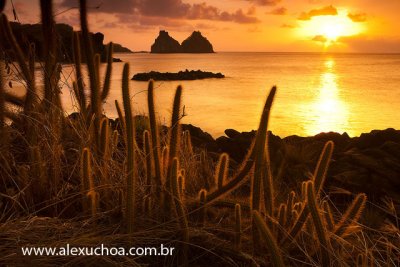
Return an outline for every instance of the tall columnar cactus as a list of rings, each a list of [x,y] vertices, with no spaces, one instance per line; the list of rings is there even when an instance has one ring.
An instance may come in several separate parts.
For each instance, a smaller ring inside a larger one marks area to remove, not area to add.
[[[171,188],[173,201],[175,205],[175,210],[177,217],[179,223],[181,228],[182,240],[181,261],[180,265],[187,265],[188,257],[188,247],[187,247],[189,240],[189,234],[187,217],[179,192],[178,176],[179,166],[178,158],[176,157],[172,160],[171,171]]]
[[[81,183],[82,201],[82,205],[83,209],[87,214],[90,209],[92,215],[96,214],[97,209],[98,197],[95,191],[94,181],[93,177],[91,164],[92,158],[89,148],[84,148],[82,153],[81,162]]]
[[[126,125],[127,155],[127,166],[126,170],[127,172],[126,176],[127,176],[126,184],[127,188],[126,201],[126,219],[127,233],[132,234],[134,230],[135,206],[135,186],[136,182],[135,167],[135,134],[134,121],[132,115],[131,102],[129,90],[129,64],[126,63],[123,68],[122,87],[122,91],[125,114]]]
[[[113,56],[113,44],[112,42],[108,44],[107,51],[107,66],[104,80],[103,84],[103,88],[101,94],[101,100],[104,101],[107,97],[109,93],[110,89],[111,79],[112,70]]]
[[[199,201],[200,207],[199,211],[200,219],[199,219],[201,227],[202,226],[204,226],[206,221],[207,213],[207,208],[205,204],[206,204],[207,190],[205,189],[201,189],[199,193]]]
[[[171,120],[169,146],[169,163],[167,167],[168,171],[168,175],[170,173],[171,165],[174,158],[177,157],[179,158],[180,136],[181,135],[180,128],[180,118],[181,120],[180,113],[181,105],[182,87],[178,86],[176,90],[175,97],[174,97],[172,117]],[[170,181],[166,180],[167,189],[170,188]],[[170,179],[170,177],[167,178]]]
[[[323,213],[324,211],[324,217],[326,224],[328,230],[331,231],[334,229],[335,223],[329,204],[327,200],[324,200],[322,203]]]
[[[267,130],[267,119],[269,116],[269,114],[276,91],[276,87],[273,87],[270,92],[265,105],[263,111],[261,118],[260,125],[256,138],[253,142],[250,149],[245,158],[241,166],[236,173],[230,180],[230,181],[221,188],[210,193],[207,197],[207,204],[211,204],[213,202],[217,200],[221,197],[235,189],[246,181],[246,177],[254,165],[254,163],[257,147],[258,145],[262,146],[265,145],[266,139],[265,141],[264,137],[267,133],[262,132]],[[266,189],[267,198],[272,198],[271,190],[274,188],[268,186]],[[271,209],[273,203],[269,203],[270,209]],[[259,199],[259,195],[256,196],[256,199]],[[255,192],[258,193],[258,188]],[[257,202],[255,199],[254,202]]]
[[[156,114],[154,100],[154,82],[150,79],[148,86],[148,107],[149,111],[150,129],[152,144],[152,150],[154,161],[154,165],[156,184],[156,189],[157,195],[160,195],[163,178],[161,157],[160,146],[159,134],[157,122],[156,118]]]
[[[75,73],[76,81],[74,84],[74,89],[75,95],[77,98],[81,113],[85,115],[84,117],[86,117],[87,113],[86,104],[86,94],[85,96],[83,77],[81,67],[81,54],[80,37],[80,33],[76,32],[74,32],[73,37],[73,56],[75,68]]]
[[[98,72],[96,69],[96,65],[92,42],[89,31],[88,27],[87,18],[87,5],[86,0],[80,0],[80,22],[82,34],[82,38],[84,50],[84,54],[86,58],[87,67],[89,76],[90,86],[90,100],[91,114],[94,114],[94,132],[99,134],[99,127],[100,129],[99,121],[101,117],[100,92]],[[98,139],[96,137],[95,141],[96,143]]]
[[[328,141],[325,145],[322,152],[318,162],[314,173],[313,176],[314,186],[317,199],[319,195],[319,194],[323,187],[328,169],[330,164],[331,159],[334,147],[334,143],[332,141]]]
[[[329,266],[330,262],[329,251],[330,246],[328,237],[327,236],[327,230],[324,223],[317,201],[314,185],[313,181],[307,181],[307,202],[308,206],[311,216],[319,242],[321,251],[322,261],[322,266]]]
[[[216,168],[215,179],[215,184],[217,185],[217,189],[219,189],[223,187],[226,180],[227,180],[229,161],[229,155],[226,153],[222,153],[219,158],[219,160]]]
[[[193,148],[191,140],[191,135],[189,130],[185,130],[183,134],[184,140],[183,144],[184,142],[185,151],[190,155],[194,154],[193,153]]]
[[[108,159],[110,155],[110,151],[109,150],[110,144],[109,140],[110,136],[109,131],[109,123],[107,118],[102,118],[100,126],[100,146],[99,148],[100,154],[104,160]]]
[[[334,233],[339,236],[343,236],[347,232],[350,230],[350,226],[354,225],[355,222],[357,222],[365,206],[367,199],[366,195],[362,193],[358,194],[346,211],[339,222],[338,223],[335,228]]]
[[[291,226],[292,224],[292,217],[294,206],[294,202],[296,195],[294,191],[291,191],[288,197],[287,203],[287,207],[286,212],[287,210],[286,218],[287,218],[285,227],[286,226]]]
[[[126,137],[127,136],[126,131],[126,125],[125,116],[124,116],[120,105],[119,104],[119,103],[116,99],[115,102],[115,106],[117,110],[118,114],[119,122],[124,140],[124,141],[127,146],[127,142]]]
[[[145,165],[146,175],[146,180],[147,194],[150,194],[151,192],[153,172],[153,154],[151,148],[151,144],[150,135],[149,131],[145,130],[143,133],[144,150],[144,154],[146,163]]]
[[[313,175],[312,179],[313,183],[314,181],[315,195],[318,200],[321,189],[322,190],[325,180],[326,175],[330,162],[334,146],[334,144],[332,141],[328,141],[325,145],[321,154]],[[303,227],[306,221],[310,211],[308,205],[304,205],[298,216],[294,224],[288,233],[288,238],[284,238],[282,241],[283,244],[286,244],[289,240],[294,241],[295,237],[296,237]],[[305,185],[302,185],[302,193],[303,201],[305,200],[304,198],[307,194]]]
[[[270,253],[271,264],[276,267],[283,267],[285,266],[281,252],[276,240],[268,226],[265,222],[257,210],[253,210],[252,214],[254,219],[255,224],[257,227],[259,231],[261,236],[265,241],[265,243]]]

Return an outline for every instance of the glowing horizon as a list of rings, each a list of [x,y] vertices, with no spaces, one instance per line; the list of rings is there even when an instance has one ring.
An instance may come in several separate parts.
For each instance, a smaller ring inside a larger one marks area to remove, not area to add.
[[[355,0],[345,1],[339,0],[328,2],[321,0],[307,0],[292,2],[285,0],[227,0],[215,1],[193,0],[130,0],[112,1],[88,0],[90,30],[105,33],[105,42],[113,41],[121,44],[135,51],[149,50],[160,30],[166,30],[180,43],[195,30],[200,30],[212,43],[215,51],[296,52],[327,52],[400,53],[400,38],[398,17],[397,13],[400,8],[400,1],[392,0],[381,2],[369,0]],[[79,22],[77,8],[78,0],[55,0],[56,22],[71,24],[75,30],[79,30]],[[18,20],[22,23],[36,23],[40,20],[39,1],[13,0]],[[5,10],[10,20],[14,17],[12,7],[9,0]]]

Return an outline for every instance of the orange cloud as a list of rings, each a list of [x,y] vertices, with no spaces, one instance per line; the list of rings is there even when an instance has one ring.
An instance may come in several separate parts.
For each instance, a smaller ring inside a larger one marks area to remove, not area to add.
[[[313,37],[312,40],[313,41],[320,42],[324,43],[328,41],[326,37],[322,35],[317,35]]]
[[[366,13],[359,13],[355,14],[349,13],[348,16],[353,22],[365,22],[367,19],[367,17]]]
[[[278,7],[280,8],[276,8],[269,12],[267,12],[267,14],[276,15],[286,15],[287,13],[287,8],[283,7]]]
[[[313,17],[318,16],[333,15],[337,15],[338,13],[337,9],[331,5],[330,6],[326,6],[319,9],[314,9],[309,11],[309,12],[302,12],[298,19],[301,20],[309,20]]]

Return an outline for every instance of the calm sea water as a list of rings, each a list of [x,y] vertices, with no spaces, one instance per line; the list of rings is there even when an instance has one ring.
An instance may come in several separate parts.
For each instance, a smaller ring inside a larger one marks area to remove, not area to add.
[[[182,122],[195,124],[216,137],[222,135],[225,129],[232,128],[242,131],[249,131],[257,128],[263,104],[271,86],[277,85],[278,89],[271,115],[270,128],[274,133],[281,136],[296,135],[306,136],[328,131],[346,132],[351,136],[356,136],[363,132],[391,127],[400,129],[400,55],[350,54],[271,53],[218,53],[214,54],[116,54],[125,62],[129,62],[131,75],[136,73],[149,71],[174,72],[187,69],[221,72],[226,75],[226,79],[212,79],[176,82],[155,82],[156,105],[162,122],[169,123],[171,112],[173,95],[177,85],[182,84],[184,89],[183,101],[187,115]],[[121,91],[121,79],[123,63],[115,63],[112,78],[112,88],[104,109],[109,117],[117,117],[114,103],[115,98],[122,102]],[[147,82],[130,81],[135,113],[144,115],[147,111]],[[63,87],[63,104],[67,111],[72,111],[74,105],[71,96],[71,66],[64,66],[64,80],[68,82]],[[103,74],[106,66],[102,66]]]

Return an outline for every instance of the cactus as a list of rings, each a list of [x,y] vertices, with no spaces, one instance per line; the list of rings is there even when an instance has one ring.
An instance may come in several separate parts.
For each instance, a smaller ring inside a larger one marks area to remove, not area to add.
[[[357,222],[365,206],[367,199],[366,195],[362,193],[357,195],[345,212],[341,219],[338,223],[335,228],[334,233],[339,236],[343,236],[345,234],[350,230],[350,226],[355,222]]]
[[[227,178],[229,162],[229,155],[225,153],[222,153],[219,158],[219,160],[216,168],[215,181],[216,186],[217,184],[217,189],[219,189],[223,187],[225,182]]]
[[[259,144],[261,145],[259,140],[265,135],[261,133],[263,129],[259,129],[258,132],[261,132],[257,136],[255,142],[254,140],[249,151],[237,172],[224,187],[210,193],[207,197],[207,204],[210,204],[226,194],[237,188],[239,186],[247,180],[245,178],[253,166],[254,164],[254,160],[256,148],[255,143]],[[269,115],[270,110],[272,103],[274,97],[276,92],[276,87],[273,87],[270,92],[265,105],[263,111],[261,118],[260,125],[266,130],[266,121]],[[271,205],[272,203],[267,204]],[[273,188],[269,188],[270,190]]]
[[[135,169],[135,151],[134,147],[135,137],[135,133],[134,122],[132,116],[131,102],[129,90],[129,64],[126,63],[123,68],[122,87],[123,101],[124,105],[126,125],[127,155],[127,177],[126,184],[127,188],[126,201],[126,219],[127,233],[132,234],[134,229],[135,207],[135,186],[136,182]]]
[[[293,191],[291,191],[288,197],[287,203],[286,216],[286,225],[284,226],[290,226],[292,225],[292,221],[293,217],[292,216],[292,212],[294,208],[294,200],[296,196],[295,192]]]
[[[110,155],[109,148],[110,145],[109,140],[109,126],[108,119],[106,118],[102,118],[100,126],[100,154],[104,160]]]
[[[327,227],[328,230],[331,231],[334,229],[335,223],[328,201],[324,200],[322,203],[323,213],[324,211],[324,216]]]
[[[148,106],[149,112],[150,128],[152,143],[152,149],[154,161],[155,176],[156,182],[156,190],[158,196],[161,189],[163,179],[163,175],[161,166],[162,164],[161,160],[159,135],[157,121],[156,123],[156,118],[154,100],[154,82],[150,79],[148,86]]]
[[[189,234],[187,216],[183,206],[182,201],[180,198],[178,180],[178,175],[179,165],[178,158],[175,157],[172,161],[171,170],[171,188],[173,199],[174,204],[175,202],[175,210],[179,224],[180,224],[182,236],[181,265],[187,265],[188,257],[188,251],[187,245],[189,241]]]
[[[319,242],[321,251],[322,261],[322,266],[329,266],[330,262],[329,255],[329,240],[326,235],[327,231],[323,222],[317,202],[316,193],[315,194],[314,183],[311,181],[307,181],[307,203],[315,229]]]
[[[271,174],[269,164],[268,141],[268,134],[267,129],[268,127],[269,115],[272,104],[276,91],[276,87],[273,87],[268,97],[260,120],[260,124],[258,129],[257,134],[255,145],[255,162],[253,179],[252,194],[252,209],[259,211],[260,206],[261,188],[262,182],[264,186],[265,205],[266,211],[269,215],[273,214],[274,199],[273,198],[273,186]]]
[[[173,105],[173,111],[171,121],[170,131],[169,150],[169,162],[167,168],[168,177],[167,175],[166,187],[168,191],[170,189],[171,179],[171,166],[172,162],[175,157],[179,157],[180,135],[180,122],[179,124],[180,116],[181,97],[182,93],[182,87],[178,85],[175,95]],[[166,200],[166,206],[168,209],[168,200]]]
[[[82,34],[83,47],[85,48],[84,55],[86,56],[86,60],[89,77],[90,85],[90,98],[91,114],[94,114],[94,129],[95,134],[99,133],[99,121],[101,117],[100,96],[98,71],[96,69],[96,63],[91,39],[90,39],[88,26],[87,19],[87,9],[86,0],[80,0],[79,11],[80,9],[80,22]],[[94,139],[98,141],[98,138]]]
[[[241,208],[240,204],[236,203],[235,206],[235,221],[234,240],[234,246],[235,250],[240,251],[241,249],[241,243],[242,225],[242,221]]]
[[[89,207],[92,215],[96,214],[97,210],[98,196],[94,188],[94,181],[92,173],[91,162],[91,154],[89,148],[84,148],[82,153],[81,164],[81,191],[83,196],[82,201],[82,206],[85,212],[88,212]],[[89,196],[89,202],[88,198]]]
[[[107,66],[104,80],[103,87],[101,95],[101,100],[104,101],[107,97],[109,93],[110,89],[111,79],[112,68],[113,58],[113,44],[114,43],[110,42],[107,48]]]
[[[326,175],[330,162],[334,147],[334,143],[332,141],[328,141],[325,145],[321,154],[314,173],[313,176],[314,186],[315,190],[317,199],[319,195],[319,194],[323,187]]]
[[[183,199],[185,190],[185,178],[184,174],[181,173],[178,178],[179,191],[181,198],[182,199]]]
[[[74,32],[73,37],[73,56],[75,68],[76,83],[74,83],[74,89],[75,95],[77,98],[79,104],[80,110],[83,114],[86,114],[87,110],[86,103],[86,95],[85,97],[83,78],[81,67],[81,58],[80,39],[80,35],[78,32]]]
[[[143,133],[144,151],[146,163],[145,165],[146,175],[146,185],[148,189],[147,194],[151,193],[152,180],[153,174],[153,154],[151,148],[151,144],[150,135],[149,131],[145,130]]]
[[[207,208],[205,204],[206,204],[207,190],[205,189],[201,189],[199,193],[199,200],[200,210],[199,208],[200,225],[203,226],[205,225],[207,214]]]
[[[332,141],[328,141],[325,145],[321,154],[314,173],[312,181],[314,182],[315,195],[318,200],[319,195],[324,183],[327,171],[333,151],[334,145]],[[309,208],[305,205],[300,212],[296,221],[293,226],[288,233],[288,237],[291,237],[292,241],[293,241],[304,225],[307,220],[309,213]],[[302,195],[303,201],[307,194],[307,190],[306,185],[303,181],[302,188]],[[289,238],[284,238],[281,243],[285,245]]]
[[[189,130],[185,130],[183,134],[184,143],[185,151],[190,155],[194,154],[193,153],[193,148],[191,140],[191,135]]]
[[[255,224],[257,227],[259,231],[261,236],[265,241],[267,247],[270,253],[271,264],[276,267],[284,267],[285,265],[282,257],[281,252],[275,239],[267,225],[260,215],[258,211],[254,210],[253,209],[252,213]]]

